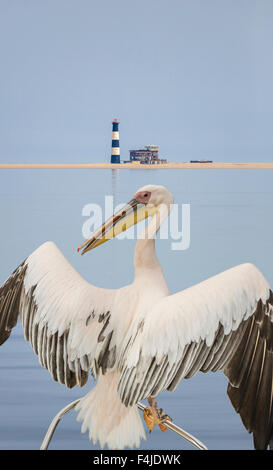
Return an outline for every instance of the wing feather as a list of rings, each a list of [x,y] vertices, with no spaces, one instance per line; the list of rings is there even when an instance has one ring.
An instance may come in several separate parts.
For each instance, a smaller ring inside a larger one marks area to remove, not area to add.
[[[65,258],[53,242],[47,242],[34,251],[12,274],[0,289],[0,345],[6,341],[20,316],[26,341],[29,341],[42,366],[48,369],[53,379],[69,387],[76,385],[83,386],[87,381],[89,368],[95,376],[100,368],[104,373],[116,363],[115,348],[112,338],[114,326],[111,312],[115,291],[111,290],[98,288],[88,283],[79,275]]]
[[[272,382],[273,360],[273,294],[267,281],[253,264],[244,264],[226,271],[186,290],[160,300],[149,312],[138,317],[124,342],[124,348],[121,352],[119,365],[121,376],[118,388],[121,399],[126,405],[132,405],[138,401],[151,395],[156,395],[166,389],[172,392],[182,378],[190,378],[199,371],[205,372],[223,370],[229,380],[228,394],[234,407],[240,414],[243,422],[249,432],[253,432],[255,447],[261,449],[266,448],[272,436],[273,423],[272,419],[273,399]]]

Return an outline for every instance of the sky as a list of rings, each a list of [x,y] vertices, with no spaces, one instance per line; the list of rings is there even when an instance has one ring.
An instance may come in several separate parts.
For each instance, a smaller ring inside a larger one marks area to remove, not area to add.
[[[187,161],[193,158],[208,158],[218,161],[272,161],[273,145],[273,1],[266,0],[140,0],[136,2],[125,0],[46,0],[0,0],[0,162],[101,162],[109,160],[111,148],[111,123],[114,117],[120,120],[121,159],[128,159],[129,149],[142,147],[148,144],[160,144],[160,155],[170,161]]]

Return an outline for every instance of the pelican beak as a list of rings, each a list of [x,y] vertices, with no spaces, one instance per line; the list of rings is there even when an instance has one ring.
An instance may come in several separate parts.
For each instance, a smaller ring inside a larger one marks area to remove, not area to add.
[[[98,229],[93,233],[92,237],[88,239],[78,247],[77,251],[82,253],[82,255],[96,247],[115,237],[130,228],[130,227],[147,218],[153,214],[153,208],[150,206],[137,201],[136,199],[133,199],[128,203],[120,210],[111,217]]]

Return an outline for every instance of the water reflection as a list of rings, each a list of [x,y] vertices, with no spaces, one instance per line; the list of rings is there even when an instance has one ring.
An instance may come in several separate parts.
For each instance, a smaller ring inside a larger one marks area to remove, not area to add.
[[[113,202],[113,206],[115,207],[117,203],[117,197],[118,185],[119,171],[118,169],[114,170],[116,169],[112,170],[111,169],[112,177],[112,188]]]

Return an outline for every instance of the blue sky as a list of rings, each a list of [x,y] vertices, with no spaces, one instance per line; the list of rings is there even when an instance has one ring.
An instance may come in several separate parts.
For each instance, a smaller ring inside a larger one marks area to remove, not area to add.
[[[46,0],[1,0],[0,31],[0,161],[105,162],[110,156],[112,118],[119,117],[120,123],[121,157],[127,159],[129,149],[152,143],[160,145],[161,155],[171,161],[186,161],[192,158],[211,158],[216,161],[272,161],[273,143],[273,2],[268,0],[140,0],[136,2],[121,0]]]

